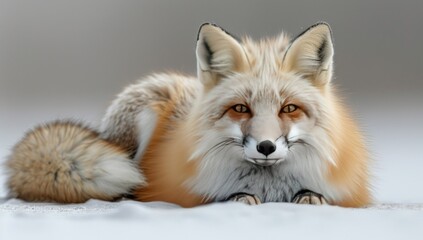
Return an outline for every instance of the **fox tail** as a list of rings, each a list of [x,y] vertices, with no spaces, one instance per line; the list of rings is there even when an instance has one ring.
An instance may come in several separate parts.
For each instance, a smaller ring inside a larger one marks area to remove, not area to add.
[[[10,197],[16,197],[28,201],[44,201],[66,203],[83,203],[91,198],[110,201],[130,193],[132,188],[144,185],[145,181],[137,165],[122,148],[99,137],[99,133],[80,123],[69,121],[56,121],[36,127],[25,135],[23,139],[14,146],[11,154],[6,161],[7,183]]]

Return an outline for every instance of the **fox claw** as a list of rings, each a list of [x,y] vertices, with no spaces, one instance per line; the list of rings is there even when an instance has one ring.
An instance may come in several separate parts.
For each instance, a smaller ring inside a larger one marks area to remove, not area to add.
[[[248,205],[257,205],[261,204],[261,200],[255,195],[250,194],[246,193],[235,193],[226,199],[226,201],[242,202]]]
[[[313,192],[309,190],[302,190],[296,194],[291,201],[292,203],[301,204],[320,205],[327,205],[328,203],[326,199],[320,194]]]

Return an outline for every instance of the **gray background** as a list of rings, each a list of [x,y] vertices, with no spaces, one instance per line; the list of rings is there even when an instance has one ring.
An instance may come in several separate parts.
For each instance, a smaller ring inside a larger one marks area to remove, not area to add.
[[[329,22],[333,29],[335,41],[335,81],[355,114],[368,138],[369,146],[373,155],[374,183],[376,200],[384,201],[423,202],[423,159],[422,155],[423,117],[422,41],[423,1],[370,1],[366,0],[344,1],[329,0],[321,1],[257,1],[247,0],[225,1],[186,0],[146,1],[74,0],[65,1],[53,0],[26,1],[15,0],[0,0],[0,162],[4,160],[10,149],[26,130],[36,124],[58,118],[70,118],[82,119],[96,125],[110,102],[124,86],[140,77],[155,71],[174,70],[195,74],[195,43],[197,30],[200,24],[212,20],[238,36],[248,34],[255,38],[275,35],[284,30],[295,35],[314,23],[323,20]]]

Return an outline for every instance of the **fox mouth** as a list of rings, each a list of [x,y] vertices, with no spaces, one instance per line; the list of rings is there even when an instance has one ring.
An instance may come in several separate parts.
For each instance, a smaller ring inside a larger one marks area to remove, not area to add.
[[[246,158],[245,160],[254,164],[261,166],[266,166],[264,167],[276,165],[277,164],[283,161],[283,159],[279,158],[270,159],[264,158]]]

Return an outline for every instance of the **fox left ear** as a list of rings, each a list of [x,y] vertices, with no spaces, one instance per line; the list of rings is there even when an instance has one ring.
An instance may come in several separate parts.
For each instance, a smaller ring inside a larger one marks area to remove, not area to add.
[[[196,51],[197,61],[197,67],[198,77],[208,89],[214,86],[224,77],[236,72],[242,72],[248,65],[248,61],[245,53],[240,43],[230,34],[219,26],[209,23],[205,23],[200,28],[198,34]]]
[[[332,39],[332,35],[330,27],[327,23],[321,22],[323,23],[317,23],[306,30],[293,40],[284,55],[282,68],[287,71],[295,72],[303,77],[312,81],[316,86],[322,86],[330,82],[332,77],[333,65],[333,55],[334,53]]]

